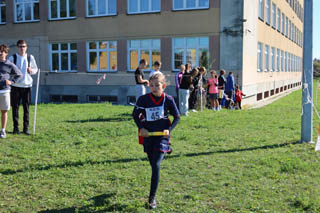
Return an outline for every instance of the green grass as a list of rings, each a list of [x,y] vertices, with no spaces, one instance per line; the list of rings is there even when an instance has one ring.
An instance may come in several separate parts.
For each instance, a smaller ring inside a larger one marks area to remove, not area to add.
[[[188,117],[183,117],[173,133],[172,140],[173,153],[167,156],[162,163],[161,178],[157,195],[158,205],[157,212],[320,212],[320,186],[319,153],[314,152],[314,145],[300,144],[301,102],[301,89],[286,97],[260,109],[215,112],[207,110],[192,114]],[[37,136],[13,135],[9,133],[7,139],[0,141],[0,212],[147,212],[145,205],[149,191],[151,169],[142,148],[137,142],[137,129],[131,117],[132,107],[120,106],[113,106],[109,104],[59,104],[38,105]],[[314,140],[316,141],[318,121],[314,115]],[[8,130],[12,131],[12,121],[9,117]]]

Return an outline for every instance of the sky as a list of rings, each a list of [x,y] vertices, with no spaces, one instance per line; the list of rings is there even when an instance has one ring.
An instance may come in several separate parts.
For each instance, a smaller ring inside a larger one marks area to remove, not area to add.
[[[313,58],[315,58],[320,59],[320,0],[314,0],[313,3]]]

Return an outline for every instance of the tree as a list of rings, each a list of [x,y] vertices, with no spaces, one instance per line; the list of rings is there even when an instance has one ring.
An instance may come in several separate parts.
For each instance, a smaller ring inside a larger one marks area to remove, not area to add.
[[[319,73],[320,71],[320,60],[319,59],[315,59],[314,61],[314,65],[312,66],[314,66],[314,70],[318,71]]]
[[[316,77],[320,77],[320,60],[318,59],[314,59],[313,63],[314,73],[315,78]]]

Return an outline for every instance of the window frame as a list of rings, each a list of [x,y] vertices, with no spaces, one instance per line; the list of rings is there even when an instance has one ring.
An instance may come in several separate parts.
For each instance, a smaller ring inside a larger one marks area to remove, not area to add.
[[[284,51],[282,50],[280,50],[280,60],[281,62],[280,67],[280,71],[283,72],[284,72],[284,63],[283,65],[284,59]]]
[[[161,59],[161,40],[160,38],[158,39],[135,39],[127,40],[127,70],[130,72],[134,72],[136,69],[137,68],[131,69],[130,62],[131,62],[130,53],[131,50],[137,50],[138,52],[138,59],[137,64],[139,64],[139,62],[141,59],[141,51],[147,50],[148,52],[149,50],[149,54],[152,53],[149,56],[149,62],[148,60],[149,68],[150,69],[144,69],[144,71],[149,72],[153,71],[152,70],[153,65],[152,62],[152,54],[153,50],[158,50],[160,53],[160,57]],[[137,48],[131,48],[130,46],[130,42],[133,41],[139,41],[139,47]],[[147,48],[143,48],[141,44],[142,42],[143,41],[149,41],[151,45]],[[158,47],[153,47],[152,45],[153,41],[159,41],[160,43],[159,49]]]
[[[87,67],[86,71],[89,73],[113,73],[118,72],[118,44],[117,40],[90,40],[86,42],[86,61]],[[100,67],[100,59],[99,54],[101,52],[106,52],[107,54],[107,69],[105,70],[101,70]],[[90,52],[95,52],[97,55],[97,69],[95,70],[90,70]],[[115,70],[111,70],[110,67],[110,53],[111,51],[115,51],[117,56],[117,66]],[[99,45],[100,42],[105,42],[107,43],[106,47],[107,45],[106,49],[101,49]],[[90,49],[90,43],[93,42],[96,44],[96,48],[94,49]],[[110,42],[115,42],[116,46],[115,48],[110,48]]]
[[[276,71],[276,65],[275,67],[276,61],[276,51],[275,47],[271,47],[272,60],[270,61],[272,61],[271,64],[272,68],[271,71],[274,72]]]
[[[60,14],[60,4],[61,0],[48,0],[48,19],[51,21],[57,20],[61,20],[76,19],[76,15],[74,16],[70,16],[70,9],[69,4],[70,6],[70,0],[66,0],[66,9],[67,15],[66,17],[62,17],[61,19]],[[52,18],[51,3],[53,1],[57,1],[57,18]],[[75,14],[76,12],[76,7],[75,9]]]
[[[193,8],[187,8],[186,5],[187,0],[180,0],[183,1],[183,8],[175,8],[175,1],[177,0],[172,0],[172,10],[175,11],[193,10],[202,10],[209,9],[210,7],[210,0],[206,0],[208,1],[208,6],[206,7],[199,7],[199,1],[201,0],[194,0],[197,2],[195,2],[198,7],[197,6]]]
[[[201,49],[207,49],[208,53],[208,63],[210,59],[210,55],[209,48],[210,44],[209,43],[210,41],[208,36],[201,36],[197,37],[173,37],[172,40],[172,67],[171,67],[173,72],[177,72],[181,70],[179,68],[175,69],[175,48],[176,50],[175,43],[174,39],[184,39],[184,46],[183,48],[179,47],[176,48],[179,49],[183,49],[183,57],[182,64],[186,64],[187,62],[187,50],[190,49],[196,49],[196,65],[194,66],[200,66],[200,56],[199,54]],[[190,39],[188,38],[193,38],[197,39],[197,46],[193,47],[187,47],[187,39]],[[201,46],[200,43],[200,38],[207,38],[208,40],[208,46]]]
[[[265,0],[265,4],[266,16],[266,24],[270,25],[271,23],[271,0]]]
[[[285,70],[283,71],[288,72],[288,53],[286,50],[284,53],[284,57],[285,67],[284,65]]]
[[[257,56],[257,72],[262,72],[263,70],[263,43],[259,42],[258,41]]]
[[[3,15],[1,11],[2,11],[2,7],[4,7],[6,11],[6,1],[3,2],[5,3],[1,3],[0,1],[0,26],[2,24],[6,24],[6,13],[4,15],[5,20],[3,23],[2,20],[2,15]]]
[[[270,59],[269,61],[270,56],[269,51],[270,51],[270,47],[269,45],[265,45],[264,53],[265,53],[264,57],[265,59],[265,63],[264,70],[265,72],[269,72],[270,68],[270,61],[269,63]]]
[[[18,2],[17,4],[17,0],[14,0],[13,4],[14,14],[14,23],[27,23],[36,22],[40,22],[40,0],[27,0],[30,2]],[[31,20],[25,20],[25,4],[30,4],[32,5],[31,16]],[[17,5],[23,5],[23,19],[22,21],[18,21],[17,18]],[[37,2],[39,6],[39,19],[34,19],[34,6]]]
[[[276,22],[277,20],[276,19],[277,7],[275,3],[272,3],[272,7],[271,12],[272,10],[271,14],[272,12],[272,25],[271,23],[272,28],[276,29]]]
[[[258,4],[258,18],[263,21],[264,21],[264,17],[265,11],[264,12],[265,8],[265,0],[257,0],[259,1]],[[262,8],[263,6],[263,10]]]
[[[127,12],[128,10],[127,14],[141,14],[156,13],[160,13],[161,11],[161,0],[159,0],[160,5],[159,6],[159,10],[152,10],[152,0],[148,0],[149,2],[149,9],[151,10],[145,11],[141,11],[141,1],[143,0],[137,0],[138,6],[137,5],[138,9],[138,12],[132,12],[128,11],[130,10],[130,0],[127,0],[127,9],[128,7]]]
[[[72,70],[71,67],[71,53],[76,53],[78,57],[78,53],[77,49],[73,50],[72,48],[71,50],[71,44],[78,44],[75,42],[67,42],[63,43],[53,42],[54,43],[49,43],[49,60],[50,72],[67,73],[75,73],[79,71],[77,70]],[[63,53],[68,53],[68,68],[71,68],[67,70],[61,70],[61,54]],[[52,56],[54,53],[58,53],[59,63],[59,70],[53,70],[52,57]],[[66,50],[61,50],[61,45],[63,44],[68,44],[68,49]],[[54,44],[58,44],[58,50],[52,50],[52,45]],[[78,58],[77,59],[77,64],[78,62]]]
[[[277,16],[276,14],[277,20],[277,31],[280,32],[281,30],[281,12],[280,8],[277,8]]]
[[[282,24],[281,28],[281,32],[284,36],[285,32],[285,15],[282,11],[281,20],[281,24]]]
[[[289,21],[287,15],[285,18],[285,36],[288,37],[288,26],[289,22],[287,21]]]
[[[106,13],[102,14],[98,14],[98,0],[94,0],[95,2],[96,7],[94,13],[96,14],[92,15],[89,15],[89,1],[91,0],[85,0],[86,6],[86,16],[87,18],[98,17],[112,16],[116,16],[118,15],[117,12],[118,14],[117,7],[117,0],[115,0],[116,2],[115,13],[109,13],[109,0],[105,0],[106,4],[106,8],[105,9]]]
[[[278,47],[276,50],[276,72],[280,72],[280,50]]]

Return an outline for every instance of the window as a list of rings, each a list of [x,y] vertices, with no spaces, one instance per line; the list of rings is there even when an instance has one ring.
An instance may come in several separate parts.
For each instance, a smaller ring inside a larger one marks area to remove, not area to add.
[[[269,24],[270,24],[270,14],[271,10],[270,5],[270,0],[266,0],[266,5],[265,3],[266,11],[266,23]]]
[[[49,18],[50,20],[63,19],[74,18],[76,15],[76,0],[49,0]]]
[[[277,55],[276,56],[277,60],[277,64],[276,71],[279,72],[280,70],[280,51],[281,50],[277,49]]]
[[[291,39],[291,36],[290,38],[291,34],[291,22],[289,19],[288,30],[288,38]]]
[[[264,0],[258,0],[259,2],[258,17],[263,20],[264,20]]]
[[[173,0],[173,10],[184,10],[201,9],[205,9],[209,8],[209,0]],[[167,0],[163,0],[165,1]]]
[[[160,39],[148,39],[146,40],[129,40],[128,43],[128,67],[130,71],[131,71],[135,70],[138,66],[139,62],[141,59],[145,59],[148,63],[146,70],[151,72],[151,67],[154,61],[161,61],[160,51],[161,45]]]
[[[258,60],[257,64],[258,66],[257,68],[258,72],[261,72],[263,69],[262,59],[263,55],[262,49],[263,47],[262,43],[258,42],[257,58]]]
[[[281,25],[281,12],[279,8],[277,10],[277,29],[280,33]]]
[[[295,37],[294,39],[295,33],[295,26],[292,22],[292,34],[291,36],[293,43],[294,41]]]
[[[173,38],[173,70],[177,71],[178,70],[179,70],[180,65],[183,64],[190,63],[192,67],[197,66],[203,66],[207,68],[208,70],[209,64],[209,38],[207,37],[188,37],[186,38]]]
[[[291,55],[292,54],[288,53],[288,71],[291,72]]]
[[[86,0],[87,6],[87,17],[103,16],[116,15],[117,15],[117,0]]]
[[[285,20],[285,36],[288,36],[288,17],[286,17]]]
[[[113,71],[113,72],[117,71],[117,42],[115,41],[89,41],[91,42],[87,42],[87,58],[88,62],[87,63],[88,65],[87,70],[90,72],[97,72],[104,71],[102,72]]]
[[[268,72],[269,70],[269,46],[267,45],[265,45],[265,71]]]
[[[289,53],[285,52],[284,55],[285,68],[285,72],[289,71],[286,69],[288,69],[287,58],[287,54]]]
[[[142,13],[159,12],[160,12],[161,4],[161,0],[127,0],[128,2],[128,12],[129,14]]]
[[[15,15],[15,22],[29,22],[38,21],[40,20],[39,15],[39,0],[15,0],[14,6],[15,10],[14,9]]]
[[[283,12],[281,18],[282,16],[282,28],[281,33],[284,34],[285,32],[285,16]]]
[[[273,2],[272,4],[272,27],[275,28],[276,28],[276,6]]]
[[[0,24],[5,24],[6,22],[6,4],[5,0],[0,0]]]
[[[284,53],[282,49],[280,53],[282,54],[280,55],[281,61],[281,72],[285,71],[284,70]]]
[[[271,48],[271,52],[272,66],[271,71],[274,72],[275,70],[275,48],[273,47]]]
[[[54,72],[69,72],[73,71],[73,72],[77,71],[77,44],[75,43],[54,43],[50,44],[50,70]]]

